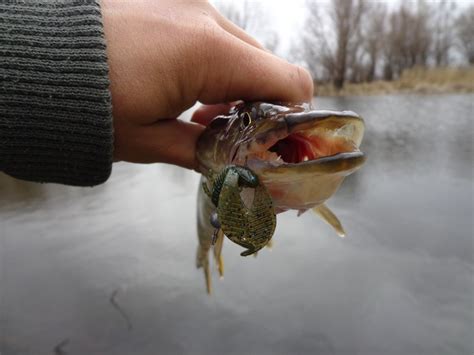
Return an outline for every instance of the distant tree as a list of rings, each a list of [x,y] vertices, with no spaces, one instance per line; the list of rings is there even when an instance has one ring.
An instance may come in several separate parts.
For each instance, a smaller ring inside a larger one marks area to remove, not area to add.
[[[403,70],[416,66],[426,66],[428,63],[432,41],[432,35],[430,27],[430,9],[424,1],[419,0],[416,7],[410,7],[404,4],[396,11],[391,14],[388,22],[389,26],[385,38],[384,54],[385,66],[384,73],[385,79],[391,80],[392,78],[400,76]]]
[[[386,23],[387,13],[387,6],[383,3],[371,3],[367,10],[366,20],[364,21],[365,25],[363,28],[361,42],[367,55],[367,60],[368,62],[366,66],[365,80],[370,82],[374,80],[376,75],[377,66],[380,61],[382,48],[385,44]]]
[[[472,5],[462,13],[456,20],[456,26],[458,41],[458,45],[461,51],[470,65],[474,64],[474,5]]]
[[[427,66],[430,54],[430,50],[432,43],[432,32],[430,27],[431,11],[428,3],[423,0],[418,0],[418,5],[414,13],[412,13],[414,23],[413,24],[413,35],[411,41],[409,41],[410,55],[412,59],[410,64],[413,66],[418,65],[423,66]]]
[[[432,49],[434,61],[437,66],[445,66],[449,64],[449,55],[450,51],[453,46],[454,39],[453,30],[454,23],[455,3],[444,0],[438,3],[434,3],[433,7],[432,26]]]
[[[349,73],[353,73],[359,68],[356,62],[359,57],[357,38],[359,38],[360,25],[366,8],[364,0],[332,0],[328,9],[322,9],[321,5],[313,0],[309,0],[307,4],[308,8],[308,16],[306,21],[305,32],[303,36],[303,57],[313,75],[319,74],[321,67],[323,71],[323,75],[330,79],[336,89],[342,89]]]
[[[366,0],[332,0],[325,4],[317,0],[307,0],[308,11],[299,51],[302,59],[315,77],[322,81],[331,81],[337,89],[341,89],[346,81],[357,82],[374,80],[381,72],[386,80],[399,78],[404,70],[417,66],[425,67],[432,64],[440,66],[448,65],[453,47],[455,33],[457,33],[460,47],[470,63],[474,63],[474,4],[457,19],[455,5],[448,0],[433,2],[425,0],[402,0],[398,7],[389,12],[387,4]]]
[[[301,58],[311,73],[313,77],[323,81],[331,80],[334,75],[335,67],[335,62],[333,54],[333,47],[329,37],[334,35],[328,27],[327,21],[324,21],[324,14],[316,3],[309,1],[307,2],[308,11],[301,42],[298,49],[293,49],[292,53],[297,53],[301,51]]]

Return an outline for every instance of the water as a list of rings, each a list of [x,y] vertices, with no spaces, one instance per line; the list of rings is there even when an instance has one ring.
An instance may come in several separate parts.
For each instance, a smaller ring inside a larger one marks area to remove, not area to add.
[[[257,258],[241,258],[239,247],[226,241],[224,252],[226,272],[224,280],[219,281],[214,269],[214,295],[206,296],[202,272],[195,269],[195,194],[198,187],[198,174],[165,165],[141,166],[117,164],[110,182],[102,186],[84,189],[54,185],[41,185],[19,182],[4,176],[0,180],[0,350],[2,355],[31,354],[291,354],[472,354],[474,350],[473,165],[473,95],[431,96],[407,95],[316,100],[318,108],[351,109],[365,116],[367,128],[363,149],[368,155],[368,162],[362,170],[350,177],[329,204],[343,222],[349,236],[342,240],[323,222],[309,213],[298,218],[291,212],[279,216],[274,249],[261,252]]]

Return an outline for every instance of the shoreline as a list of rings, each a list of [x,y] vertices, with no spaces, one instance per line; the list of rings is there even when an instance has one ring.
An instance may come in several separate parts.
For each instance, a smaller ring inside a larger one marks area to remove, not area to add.
[[[320,97],[355,96],[371,96],[395,94],[463,94],[474,93],[474,67],[468,67],[466,68],[437,68],[429,69],[421,68],[411,69],[404,72],[400,79],[392,81],[377,80],[369,83],[346,83],[343,89],[337,91],[330,83],[315,83],[316,95]]]

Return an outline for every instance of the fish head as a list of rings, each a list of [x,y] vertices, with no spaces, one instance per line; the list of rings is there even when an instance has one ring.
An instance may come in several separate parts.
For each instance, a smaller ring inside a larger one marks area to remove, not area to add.
[[[276,209],[280,212],[290,209],[305,210],[321,204],[335,193],[345,177],[361,167],[365,160],[365,156],[359,149],[364,134],[364,122],[360,116],[350,111],[333,111],[311,110],[308,105],[275,104],[260,102],[254,103],[243,103],[236,106],[226,115],[218,116],[211,122],[198,141],[197,150],[197,159],[200,165],[199,169],[205,176],[208,171],[219,171],[229,164],[246,166],[256,173],[271,195]]]

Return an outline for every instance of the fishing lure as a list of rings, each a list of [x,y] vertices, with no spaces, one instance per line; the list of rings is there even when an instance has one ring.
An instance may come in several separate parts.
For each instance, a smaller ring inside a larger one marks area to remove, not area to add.
[[[216,228],[213,239],[214,243],[220,230],[233,242],[248,249],[240,254],[246,256],[253,254],[262,248],[272,239],[276,226],[276,216],[271,197],[264,185],[260,183],[258,177],[253,171],[246,167],[234,165],[228,165],[217,175],[209,174],[216,177],[211,180],[211,190],[206,183],[201,186],[216,208],[216,212],[210,215],[210,223]],[[245,188],[250,190],[247,195],[253,195],[247,206],[242,197],[242,193]]]

